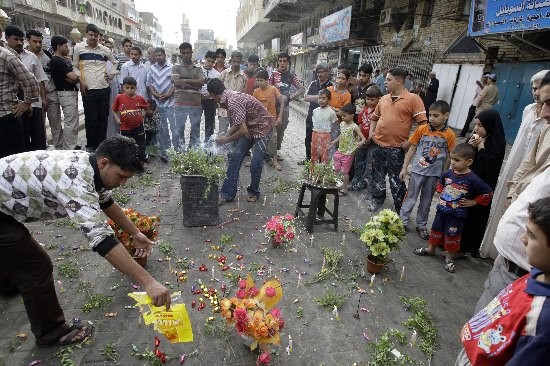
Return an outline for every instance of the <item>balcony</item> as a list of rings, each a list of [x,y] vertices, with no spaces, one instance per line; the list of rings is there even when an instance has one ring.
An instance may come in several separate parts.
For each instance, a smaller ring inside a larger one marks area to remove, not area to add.
[[[315,0],[262,0],[262,4],[265,11],[265,17],[276,22],[298,22],[303,15],[310,13],[323,1]]]
[[[246,0],[242,2],[237,14],[236,25],[236,32],[238,43],[242,43],[255,45],[259,45],[268,41],[277,36],[288,22],[283,22],[271,21],[265,17],[265,11],[263,7],[263,3],[266,0]]]

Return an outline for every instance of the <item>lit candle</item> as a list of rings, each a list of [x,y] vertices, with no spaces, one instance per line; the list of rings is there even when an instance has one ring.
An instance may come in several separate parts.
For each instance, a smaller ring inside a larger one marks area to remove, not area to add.
[[[400,281],[403,281],[405,267],[403,264],[401,273],[400,277]]]
[[[375,276],[377,275],[373,274],[371,277],[370,281],[370,285],[368,286],[372,287],[374,282]]]
[[[334,316],[337,321],[340,321],[340,319],[337,307],[335,306],[337,305],[333,305],[333,312],[332,312]]]
[[[412,347],[415,347],[417,343],[417,334],[416,330],[414,330],[411,336],[411,343],[410,343]]]
[[[291,336],[292,335],[287,336],[289,337],[289,340],[288,353],[289,355],[292,351],[293,343]]]
[[[237,210],[240,210],[240,197],[238,197],[237,204]]]
[[[169,269],[170,274],[172,270],[171,265],[171,258],[170,257],[166,258],[168,259]]]
[[[345,232],[342,237],[342,245],[346,245],[345,244],[346,237]]]
[[[263,206],[267,205],[266,204],[266,201],[267,197],[265,196],[264,195],[264,199]]]
[[[314,236],[312,235],[310,238],[310,247],[314,246],[313,245]]]
[[[215,279],[215,268],[216,267],[212,266],[211,279],[213,282]]]
[[[323,260],[321,272],[322,272],[324,271],[326,262],[326,258],[324,257],[323,256]]]
[[[302,274],[298,273],[298,277],[297,288],[299,288],[301,284],[301,275]]]

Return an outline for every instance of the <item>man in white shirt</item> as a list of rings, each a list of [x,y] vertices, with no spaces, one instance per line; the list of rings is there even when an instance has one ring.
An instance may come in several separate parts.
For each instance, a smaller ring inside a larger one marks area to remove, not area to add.
[[[130,60],[125,63],[121,68],[120,79],[124,80],[124,78],[130,76],[134,78],[137,82],[137,87],[136,94],[141,96],[147,100],[149,99],[147,91],[146,81],[147,77],[147,69],[143,63],[141,63],[142,52],[141,47],[133,46],[130,51]]]
[[[547,123],[545,118],[541,118],[540,86],[541,81],[549,70],[544,70],[535,74],[531,79],[532,90],[534,103],[527,105],[524,110],[521,124],[515,140],[504,167],[501,172],[498,183],[495,189],[491,206],[490,220],[487,226],[481,249],[481,253],[483,257],[495,257],[497,253],[493,243],[493,239],[496,233],[498,224],[506,208],[506,196],[508,192],[507,184],[513,176],[515,172],[519,167],[524,158],[533,147],[540,133],[543,126]]]
[[[216,55],[214,51],[209,51],[205,54],[204,61],[202,68],[204,79],[204,83],[201,90],[201,100],[205,123],[205,137],[204,142],[207,143],[214,132],[215,124],[215,119],[217,104],[211,95],[207,90],[207,83],[212,79],[220,77],[220,73],[213,67],[216,61]]]

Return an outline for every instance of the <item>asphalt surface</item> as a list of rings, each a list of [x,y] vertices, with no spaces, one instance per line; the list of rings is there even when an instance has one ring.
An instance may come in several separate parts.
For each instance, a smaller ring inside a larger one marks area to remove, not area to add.
[[[246,187],[250,180],[248,169],[241,167],[240,188],[236,201],[220,207],[220,221],[224,226],[184,227],[182,221],[181,190],[178,177],[169,173],[167,165],[152,157],[149,165],[154,174],[135,178],[122,191],[128,202],[124,205],[148,214],[159,214],[161,219],[160,239],[171,244],[176,257],[191,265],[185,282],[178,284],[170,269],[175,266],[175,261],[168,262],[157,247],[146,268],[159,281],[181,292],[193,325],[194,342],[171,344],[161,337],[160,349],[167,354],[169,365],[177,365],[182,354],[187,354],[184,365],[255,365],[257,354],[247,349],[233,327],[224,332],[217,319],[212,324],[218,324],[211,333],[205,325],[210,316],[219,317],[209,304],[201,311],[191,306],[193,299],[198,303],[201,296],[190,293],[192,286],[202,282],[221,291],[222,282],[227,285],[226,296],[235,296],[235,286],[227,276],[245,276],[250,271],[258,285],[271,275],[279,277],[283,285],[283,297],[279,304],[286,322],[280,347],[274,347],[273,365],[366,365],[371,359],[371,343],[387,329],[400,329],[410,338],[413,332],[401,324],[413,314],[404,308],[399,296],[420,297],[426,300],[438,330],[440,347],[430,365],[452,366],[460,348],[459,332],[462,326],[472,315],[475,304],[483,289],[483,283],[492,265],[490,261],[470,258],[456,262],[456,274],[444,272],[442,257],[417,257],[412,250],[427,243],[414,232],[414,214],[400,251],[391,254],[392,261],[369,287],[371,276],[364,271],[366,249],[350,229],[364,224],[371,216],[363,199],[364,192],[353,192],[340,199],[339,230],[335,233],[329,225],[315,225],[313,238],[300,226],[297,239],[292,244],[275,249],[271,248],[262,227],[271,215],[294,212],[298,196],[298,180],[302,170],[296,163],[305,156],[303,142],[305,131],[304,105],[294,104],[282,151],[283,172],[266,166],[262,178],[262,197],[255,203],[246,202]],[[51,256],[59,299],[68,320],[75,318],[92,321],[95,326],[94,337],[80,348],[36,348],[21,297],[0,298],[0,365],[73,365],[155,365],[137,355],[153,351],[156,332],[149,326],[145,326],[127,293],[138,290],[132,280],[114,269],[108,262],[90,250],[83,234],[63,220],[57,222],[29,224],[29,228]],[[306,284],[322,269],[323,257],[320,250],[325,247],[341,250],[343,255],[337,276],[315,284]],[[339,311],[339,319],[313,301],[329,292],[347,296]],[[427,360],[417,346],[398,345],[399,351],[427,364]],[[90,295],[111,300],[104,305],[85,314],[84,309]],[[234,242],[221,253],[217,248],[222,234],[231,236]],[[222,272],[215,259],[221,254],[226,255],[232,269]],[[70,268],[77,268],[69,279],[65,276]],[[290,335],[293,342],[292,352],[287,353]],[[391,199],[387,199],[383,208],[391,208]],[[197,270],[203,264],[209,270],[204,272]],[[362,297],[357,287],[368,291]],[[82,147],[85,141],[81,131]],[[215,270],[212,281],[212,266]]]

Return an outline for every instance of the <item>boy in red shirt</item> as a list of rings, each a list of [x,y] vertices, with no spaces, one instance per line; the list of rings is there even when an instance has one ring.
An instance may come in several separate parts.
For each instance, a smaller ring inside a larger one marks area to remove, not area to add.
[[[150,105],[142,96],[136,95],[137,83],[133,77],[125,77],[123,81],[122,90],[122,94],[117,95],[113,103],[112,108],[114,112],[114,117],[120,128],[121,134],[134,139],[139,148],[139,159],[143,162],[147,161],[145,153],[145,149],[146,145],[145,141],[144,118],[144,112],[149,109]]]

